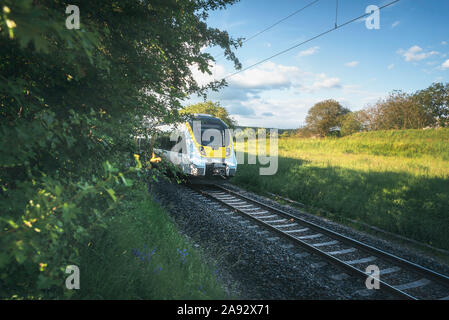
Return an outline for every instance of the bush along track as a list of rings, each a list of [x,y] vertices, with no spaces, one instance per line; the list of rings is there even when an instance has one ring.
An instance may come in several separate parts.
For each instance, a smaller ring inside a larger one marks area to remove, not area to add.
[[[81,289],[76,291],[74,298],[85,299],[221,299],[227,296],[213,273],[213,264],[204,262],[201,253],[179,233],[177,228],[170,218],[166,211],[153,201],[143,183],[139,183],[125,192],[122,200],[114,215],[110,215],[105,221],[107,228],[98,229],[81,251],[80,267],[82,271],[81,284]]]
[[[224,48],[226,57],[239,67],[239,63],[232,51],[240,45],[240,41],[231,39],[227,32],[208,27],[205,22],[209,11],[223,9],[236,1],[232,0],[190,1],[150,1],[127,0],[112,3],[106,0],[91,1],[85,0],[77,1],[81,17],[81,29],[66,29],[66,3],[58,0],[3,0],[0,9],[0,146],[0,298],[49,298],[70,297],[75,291],[65,290],[65,266],[80,265],[92,254],[113,254],[106,250],[102,253],[86,250],[86,244],[91,243],[90,250],[101,248],[97,237],[114,242],[111,234],[101,232],[126,221],[123,204],[132,191],[131,180],[140,181],[143,169],[137,156],[135,166],[130,168],[125,165],[137,150],[134,137],[151,134],[151,129],[142,125],[145,120],[159,120],[169,123],[178,119],[183,100],[191,94],[204,94],[209,88],[218,89],[226,84],[219,81],[200,87],[193,78],[190,66],[194,64],[204,72],[209,72],[210,55],[201,52],[201,48],[211,44]],[[132,248],[118,248],[147,254],[145,245],[155,247],[156,243],[141,243],[137,241],[129,244]],[[161,263],[178,263],[177,242],[173,242],[174,247],[166,250],[173,258],[161,259]],[[98,291],[96,282],[86,297],[115,296],[107,290]],[[141,296],[162,298],[171,294],[161,289]],[[162,246],[154,252],[153,261],[161,254]],[[81,278],[90,276],[81,269]],[[187,262],[179,268],[191,268]],[[189,252],[186,262],[195,255]],[[150,213],[154,204],[148,201]],[[180,290],[179,295],[187,294],[185,290]],[[180,275],[194,274],[186,271]],[[127,205],[134,202],[126,200]]]

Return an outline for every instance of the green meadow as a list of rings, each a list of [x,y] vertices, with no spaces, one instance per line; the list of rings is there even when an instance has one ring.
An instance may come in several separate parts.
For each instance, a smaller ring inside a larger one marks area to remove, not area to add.
[[[96,230],[87,245],[83,247],[80,253],[81,259],[79,266],[82,271],[80,278],[81,288],[75,291],[73,298],[78,299],[130,299],[134,300],[147,299],[229,299],[218,280],[212,262],[205,262],[200,252],[186,239],[182,236],[166,210],[156,203],[151,197],[143,184],[136,184],[132,189],[125,191],[119,207],[118,214],[109,216],[104,222],[108,228]]]
[[[279,139],[279,162],[277,174],[270,176],[259,176],[259,165],[239,164],[237,174],[230,182],[261,194],[274,193],[302,203],[309,207],[317,208],[314,213],[342,222],[352,219],[428,244],[445,249],[449,249],[449,128],[441,129],[364,132],[341,138],[325,138],[321,139],[288,137]],[[243,151],[243,145],[237,145],[237,150]]]

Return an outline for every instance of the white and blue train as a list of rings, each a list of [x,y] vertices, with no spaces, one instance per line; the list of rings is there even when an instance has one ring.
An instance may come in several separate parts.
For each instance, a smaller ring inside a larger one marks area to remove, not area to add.
[[[154,154],[158,155],[180,167],[183,172],[189,176],[210,179],[217,177],[227,178],[235,175],[237,168],[237,162],[234,150],[233,141],[231,131],[223,121],[215,117],[204,114],[195,114],[186,122],[176,126],[160,126],[156,128],[158,133],[155,136],[152,142]]]

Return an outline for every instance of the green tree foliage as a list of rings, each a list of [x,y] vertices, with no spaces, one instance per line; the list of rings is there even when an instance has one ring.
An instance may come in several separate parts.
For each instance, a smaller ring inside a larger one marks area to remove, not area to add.
[[[314,134],[307,125],[303,125],[296,129],[295,136],[296,136],[300,138],[308,138],[314,136]]]
[[[75,1],[80,10],[81,30],[68,30],[65,25],[67,2],[58,0],[3,0],[0,7],[0,148],[0,297],[49,297],[70,293],[64,289],[65,266],[79,263],[79,247],[88,244],[89,232],[102,224],[104,215],[112,213],[116,203],[120,201],[120,189],[131,184],[129,177],[143,170],[138,155],[135,167],[125,167],[130,155],[137,150],[132,137],[142,132],[142,119],[162,119],[167,122],[174,120],[183,99],[191,93],[203,94],[209,89],[219,89],[225,82],[214,82],[202,87],[194,81],[190,68],[195,64],[201,71],[209,73],[210,55],[200,51],[205,46],[220,46],[237,67],[241,67],[231,50],[241,43],[230,38],[227,33],[207,26],[204,21],[209,10],[222,9],[236,0],[124,0],[120,1],[86,0]]]
[[[426,89],[418,91],[414,94],[414,98],[417,104],[424,110],[431,115],[432,119],[430,124],[433,126],[445,127],[449,127],[449,83],[444,84],[442,83],[434,83]]]
[[[364,109],[360,111],[358,117],[365,130],[389,130],[394,129],[398,130],[409,129],[421,129],[427,127],[444,127],[449,126],[449,84],[435,83],[426,89],[418,91],[412,94],[408,94],[401,91],[393,91],[386,99],[380,100],[372,106]]]
[[[355,133],[363,131],[364,127],[362,121],[360,117],[360,112],[352,112],[345,114],[342,118],[340,132],[341,132],[341,136],[346,136]]]
[[[227,124],[230,128],[234,128],[236,125],[236,121],[230,116],[225,108],[220,106],[219,102],[206,101],[206,102],[194,104],[186,107],[179,112],[182,114],[191,114],[195,113],[208,114],[216,117],[220,119]]]
[[[329,134],[335,128],[339,127],[342,121],[342,117],[346,114],[350,112],[348,109],[341,106],[340,103],[334,100],[330,99],[315,104],[308,112],[306,119],[306,124],[309,130],[315,134],[323,137]]]
[[[373,105],[353,113],[347,113],[347,109],[339,116],[339,109],[338,102],[331,100],[324,101],[319,103],[309,110],[307,125],[297,130],[297,135],[303,137],[308,137],[314,135],[324,136],[329,134],[329,128],[338,126],[343,136],[362,131],[387,130],[421,129],[428,127],[449,127],[449,83],[435,83],[425,89],[410,94],[400,91],[394,91],[386,98],[380,100]]]
[[[411,129],[420,129],[432,124],[432,119],[427,111],[421,105],[417,103],[413,95],[408,94],[401,91],[394,91],[385,99],[381,100],[366,113],[370,115],[365,117],[370,121],[369,127],[374,130],[387,130],[394,129],[398,130]]]

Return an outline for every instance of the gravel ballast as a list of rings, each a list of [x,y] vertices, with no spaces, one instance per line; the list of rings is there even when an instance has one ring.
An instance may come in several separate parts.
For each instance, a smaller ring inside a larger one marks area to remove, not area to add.
[[[379,290],[367,290],[363,280],[345,274],[343,270],[324,261],[321,257],[311,254],[283,239],[271,231],[266,230],[262,227],[213,201],[206,198],[184,185],[178,185],[163,181],[150,185],[150,192],[156,201],[167,208],[180,231],[203,253],[204,259],[214,261],[217,267],[215,271],[219,279],[232,297],[240,299],[392,299],[395,298]],[[227,184],[226,187],[238,189]],[[245,192],[246,197],[250,194]]]
[[[413,248],[390,239],[386,240],[376,236],[362,232],[318,216],[306,212],[306,211],[295,208],[289,205],[280,204],[272,199],[249,192],[239,187],[229,183],[226,183],[222,186],[232,191],[240,193],[245,196],[251,198],[279,209],[327,228],[380,249],[435,271],[444,274],[449,275],[449,266],[442,260]]]

